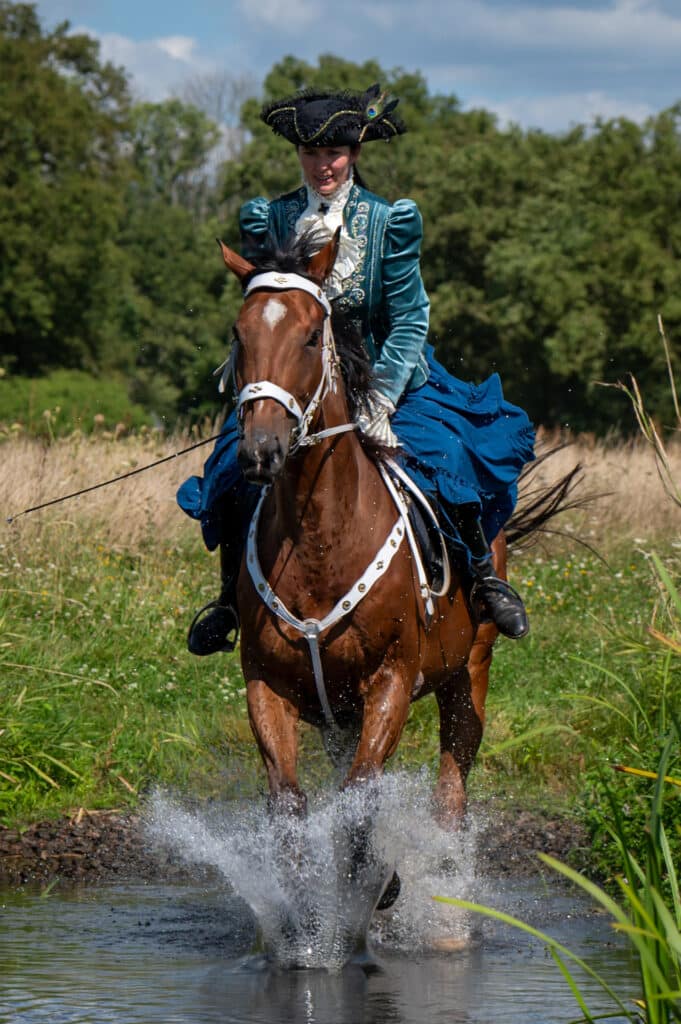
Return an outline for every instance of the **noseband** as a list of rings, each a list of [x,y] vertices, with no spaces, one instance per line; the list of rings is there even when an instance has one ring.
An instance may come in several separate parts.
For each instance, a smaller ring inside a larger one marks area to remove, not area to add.
[[[303,291],[312,296],[324,311],[322,338],[322,371],[319,383],[306,408],[302,409],[295,397],[275,383],[267,380],[247,384],[236,396],[237,416],[240,429],[242,429],[244,407],[249,403],[265,398],[272,399],[282,405],[296,420],[296,427],[293,432],[289,451],[292,455],[301,447],[318,443],[326,437],[356,429],[356,424],[350,423],[326,429],[313,434],[309,433],[314,418],[325,396],[330,392],[335,393],[337,385],[338,361],[331,325],[331,306],[321,287],[303,276],[296,273],[264,272],[254,276],[245,289],[244,299],[256,291],[265,289],[278,291],[293,290]]]

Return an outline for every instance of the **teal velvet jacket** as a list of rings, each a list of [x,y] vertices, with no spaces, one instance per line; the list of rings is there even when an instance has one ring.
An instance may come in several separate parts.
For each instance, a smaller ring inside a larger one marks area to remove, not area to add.
[[[396,404],[405,391],[420,387],[428,378],[429,372],[425,351],[429,318],[429,301],[422,281],[419,264],[422,235],[422,218],[413,200],[401,199],[392,204],[356,184],[351,189],[343,211],[344,229],[358,244],[360,256],[352,275],[343,282],[343,293],[333,303],[344,312],[356,315],[373,362],[377,388]],[[307,190],[303,187],[272,201],[260,197],[247,202],[240,210],[240,225],[243,242],[243,256],[255,259],[259,245],[269,236],[280,246],[294,231],[297,220],[307,208]]]

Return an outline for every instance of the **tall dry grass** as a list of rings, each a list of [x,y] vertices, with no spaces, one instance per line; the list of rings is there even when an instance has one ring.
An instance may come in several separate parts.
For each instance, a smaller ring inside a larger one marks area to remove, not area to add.
[[[681,509],[670,502],[650,448],[644,439],[638,436],[628,440],[598,440],[589,436],[571,439],[539,429],[536,452],[553,452],[533,473],[532,486],[550,485],[562,477],[578,463],[582,471],[573,496],[585,500],[583,509],[567,513],[564,521],[567,531],[597,546],[607,547],[629,539],[670,541],[681,537]],[[668,444],[669,464],[675,473],[681,474],[681,438]]]
[[[87,531],[88,537],[108,546],[135,552],[154,540],[168,545],[178,543],[196,534],[196,527],[178,508],[175,498],[177,488],[187,476],[200,472],[212,445],[207,445],[126,479],[24,516],[23,510],[127,473],[166,457],[196,442],[196,437],[176,436],[169,438],[150,433],[145,435],[125,437],[69,437],[46,444],[34,439],[20,437],[0,445],[2,487],[0,491],[1,540],[11,537],[15,542],[32,542],[46,533]],[[10,523],[5,520],[18,515],[18,519]]]
[[[191,474],[199,474],[212,445],[204,446],[133,477],[20,518],[8,525],[6,520],[28,508],[125,473],[165,457],[195,442],[197,437],[177,436],[168,438],[151,434],[128,437],[71,437],[48,443],[21,437],[0,444],[1,471],[0,508],[0,542],[29,543],[54,536],[54,530],[75,535],[87,531],[88,538],[111,547],[135,552],[151,542],[170,544],[190,542],[199,535],[196,526],[177,507],[174,494],[182,481]],[[641,439],[613,442],[579,438],[563,446],[539,467],[532,485],[554,483],[578,462],[584,469],[575,496],[593,496],[584,510],[569,513],[564,523],[570,532],[600,546],[630,538],[652,539],[681,537],[681,509],[667,498],[648,445]],[[681,441],[668,445],[669,460],[677,479],[681,479]],[[540,432],[538,451],[554,448],[561,438]]]

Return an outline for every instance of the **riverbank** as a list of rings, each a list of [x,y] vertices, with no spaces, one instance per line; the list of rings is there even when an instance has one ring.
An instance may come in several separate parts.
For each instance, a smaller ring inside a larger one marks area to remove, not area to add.
[[[149,837],[142,814],[111,811],[91,812],[81,811],[72,817],[36,823],[23,830],[0,827],[0,887],[72,885],[96,885],[117,880],[136,881],[173,881],[204,873],[202,868],[187,865],[165,848],[161,848]],[[477,845],[480,872],[496,875],[529,876],[544,870],[536,855],[541,851],[573,864],[585,864],[588,833],[578,821],[565,815],[548,816],[530,811],[493,811],[480,805],[471,809],[471,816],[482,814],[487,823],[481,830]]]

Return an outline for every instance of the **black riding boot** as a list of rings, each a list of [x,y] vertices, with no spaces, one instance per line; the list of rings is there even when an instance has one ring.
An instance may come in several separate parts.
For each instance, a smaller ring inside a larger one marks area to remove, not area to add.
[[[200,656],[208,655],[219,652],[230,652],[234,650],[239,632],[239,620],[236,597],[236,586],[241,558],[241,551],[236,551],[232,543],[225,542],[220,544],[221,591],[218,599],[204,606],[194,617],[188,632],[187,645],[190,653]]]
[[[498,577],[493,565],[492,554],[475,509],[462,505],[450,510],[450,516],[459,533],[460,537],[471,553],[470,566],[472,576],[472,584],[469,595],[469,601],[480,621],[492,620],[503,635],[512,639],[518,639],[529,633],[529,622],[523,602],[517,592],[504,580]]]

